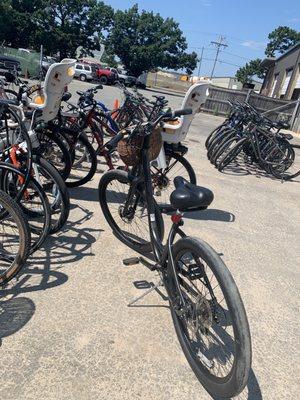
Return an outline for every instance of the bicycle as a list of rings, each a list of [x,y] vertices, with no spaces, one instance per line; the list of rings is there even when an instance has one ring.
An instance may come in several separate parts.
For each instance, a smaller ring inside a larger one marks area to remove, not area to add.
[[[240,294],[231,274],[216,251],[202,240],[186,236],[182,229],[184,212],[205,210],[213,201],[213,194],[209,189],[191,184],[181,176],[174,179],[175,188],[170,197],[170,202],[173,207],[172,224],[165,244],[163,244],[164,228],[163,220],[154,198],[150,167],[150,162],[157,152],[154,148],[157,141],[153,138],[155,128],[161,121],[192,113],[190,109],[183,109],[172,113],[168,112],[161,115],[154,121],[139,124],[134,128],[121,131],[112,141],[114,145],[126,140],[127,145],[132,147],[133,156],[138,160],[130,172],[116,170],[106,172],[100,179],[98,192],[100,205],[105,218],[117,238],[130,247],[140,252],[152,250],[155,260],[154,265],[141,256],[124,260],[124,265],[132,265],[141,262],[151,270],[159,273],[160,281],[143,295],[131,301],[130,306],[161,284],[166,288],[175,330],[183,351],[193,371],[206,390],[213,395],[227,397],[235,396],[243,390],[247,382],[251,365],[251,345],[250,332],[246,314]],[[147,236],[136,231],[137,225],[142,225]],[[175,242],[175,236],[181,237]]]

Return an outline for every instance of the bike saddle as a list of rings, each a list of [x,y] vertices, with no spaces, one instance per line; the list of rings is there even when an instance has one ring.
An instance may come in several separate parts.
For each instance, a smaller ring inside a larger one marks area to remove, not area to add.
[[[183,211],[187,211],[204,210],[212,203],[214,196],[212,191],[204,187],[198,186],[190,183],[182,177],[179,176],[174,179],[174,184],[176,189],[171,193],[170,198],[170,202],[173,207],[178,210]]]
[[[165,96],[161,96],[153,95],[152,97],[156,98],[158,100],[164,100],[165,98]]]
[[[66,102],[66,101],[70,100],[70,99],[72,96],[73,95],[69,92],[65,92],[63,95],[61,100]]]

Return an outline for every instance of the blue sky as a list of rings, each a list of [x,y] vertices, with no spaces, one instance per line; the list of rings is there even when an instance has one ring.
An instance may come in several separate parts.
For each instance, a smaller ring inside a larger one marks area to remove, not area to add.
[[[259,57],[263,58],[268,35],[272,30],[280,25],[285,25],[300,31],[300,0],[260,0],[247,1],[243,0],[191,0],[187,1],[169,0],[104,0],[108,4],[119,9],[127,9],[137,2],[140,9],[150,10],[159,13],[164,17],[172,17],[180,23],[180,27],[187,39],[190,51],[201,52],[201,46],[205,47],[200,75],[210,75],[212,67],[215,50],[209,43],[213,40],[217,40],[220,34],[226,37],[227,48],[220,55],[219,59],[225,62],[217,64],[215,76],[227,76],[234,75],[238,67],[244,65],[248,60]]]

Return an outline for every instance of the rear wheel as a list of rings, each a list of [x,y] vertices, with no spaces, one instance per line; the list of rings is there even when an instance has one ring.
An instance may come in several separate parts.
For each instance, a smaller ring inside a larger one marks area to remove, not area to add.
[[[229,271],[217,253],[206,243],[198,239],[187,237],[176,242],[172,247],[175,272],[169,260],[167,282],[166,286],[168,291],[171,307],[172,316],[176,332],[183,351],[191,367],[199,380],[210,394],[227,398],[238,395],[244,388],[247,383],[251,364],[251,345],[250,332],[246,314],[238,289]],[[185,307],[182,306],[179,300],[183,296]],[[181,290],[179,292],[176,279]]]
[[[82,74],[80,76],[80,81],[85,82],[87,80],[86,75]]]
[[[95,174],[97,169],[97,156],[95,151],[92,145],[84,134],[80,134],[76,141],[74,150],[72,152],[71,156],[73,164],[68,180],[66,182],[67,187],[73,188],[83,185],[91,180]]]
[[[24,265],[29,254],[30,244],[30,232],[29,227],[19,205],[7,194],[1,191],[0,192],[0,284],[2,285],[10,281],[20,270]]]
[[[51,227],[49,233],[53,234],[59,231],[64,225],[68,219],[70,208],[70,199],[68,189],[65,183],[57,170],[48,162],[41,157],[35,156],[33,158],[33,169],[34,177],[42,187],[46,194],[51,208]]]
[[[64,180],[66,180],[70,173],[72,165],[71,161],[71,157],[67,147],[62,139],[59,134],[54,127],[53,131],[50,129],[42,131],[38,133],[38,138],[40,143],[39,152],[43,157],[53,165],[54,165],[61,175]]]
[[[127,172],[120,170],[112,170],[105,173],[102,177],[99,183],[99,200],[102,211],[107,221],[117,238],[130,247],[138,251],[151,251],[151,245],[148,221],[148,213],[144,195],[143,188],[139,187],[132,196],[129,196],[131,185]],[[156,205],[155,215],[158,226],[159,236],[163,239],[164,229],[163,220],[160,211]]]
[[[0,181],[1,190],[5,191],[13,199],[18,202],[23,214],[27,221],[31,232],[31,241],[30,254],[37,250],[44,242],[49,232],[51,224],[51,209],[46,195],[41,186],[37,183],[33,177],[31,177],[24,190],[22,182],[26,178],[20,171],[9,164],[1,164],[0,167],[1,183]]]
[[[195,172],[193,168],[186,158],[179,154],[174,152],[166,154],[167,167],[163,170],[156,167],[154,162],[151,166],[151,174],[153,185],[153,190],[156,201],[160,204],[164,204],[168,205],[169,201],[170,195],[174,189],[174,185],[173,181],[176,176],[181,176],[191,183],[195,185],[197,181]]]

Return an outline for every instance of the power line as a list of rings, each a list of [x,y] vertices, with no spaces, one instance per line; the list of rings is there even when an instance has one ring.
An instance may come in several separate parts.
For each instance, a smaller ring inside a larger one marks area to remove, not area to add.
[[[212,80],[215,69],[215,68],[218,58],[219,53],[221,48],[224,47],[224,48],[228,47],[228,45],[224,43],[225,39],[225,37],[221,35],[220,34],[219,41],[211,41],[211,44],[215,46],[216,46],[217,50],[216,49],[216,54],[210,78],[211,78]]]

